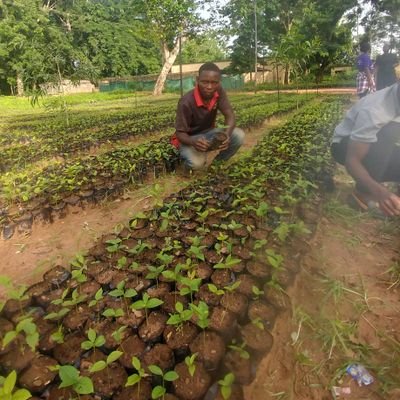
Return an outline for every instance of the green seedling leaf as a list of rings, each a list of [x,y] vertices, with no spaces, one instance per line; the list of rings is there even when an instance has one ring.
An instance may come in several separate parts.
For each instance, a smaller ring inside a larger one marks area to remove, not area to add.
[[[98,372],[106,368],[107,367],[107,363],[105,361],[101,360],[93,364],[89,370],[90,373],[93,373]]]
[[[136,384],[141,381],[141,377],[137,374],[134,374],[129,376],[125,385],[126,387],[135,385]]]
[[[148,368],[154,375],[163,376],[163,372],[161,368],[155,365],[152,365],[148,366]]]
[[[179,378],[179,375],[174,371],[168,371],[164,376],[164,380],[170,382],[172,382]]]
[[[107,358],[107,365],[111,364],[111,363],[116,361],[117,360],[122,356],[123,352],[119,351],[114,351],[110,353]]]
[[[153,388],[151,395],[154,400],[164,396],[166,392],[166,389],[164,387],[160,386],[157,386]]]

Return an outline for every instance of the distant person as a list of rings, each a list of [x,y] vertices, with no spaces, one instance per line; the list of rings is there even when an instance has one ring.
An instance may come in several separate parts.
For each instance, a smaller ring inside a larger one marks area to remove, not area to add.
[[[216,64],[208,62],[200,66],[195,88],[183,96],[178,104],[175,127],[176,131],[171,140],[172,144],[178,148],[186,170],[200,170],[206,168],[209,151],[216,150],[220,151],[214,160],[225,161],[232,157],[242,145],[245,133],[235,126],[235,118],[234,113],[225,91],[221,85],[221,71]],[[218,111],[225,117],[225,129],[214,128]]]
[[[332,141],[331,151],[334,158],[337,162],[345,166],[350,175],[354,178],[356,185],[355,190],[349,199],[353,205],[362,210],[366,210],[379,207],[382,213],[387,216],[400,215],[400,197],[386,188],[382,182],[400,182],[400,121],[400,82],[367,96],[356,103],[347,113],[344,119],[335,129]]]
[[[383,47],[383,54],[377,56],[375,64],[376,84],[377,90],[390,86],[396,82],[397,78],[396,79],[395,67],[398,62],[396,55],[390,52],[390,45],[386,42]]]
[[[369,42],[362,42],[360,45],[360,50],[361,52],[357,58],[356,63],[358,71],[356,78],[357,95],[360,98],[364,97],[368,94],[376,90],[375,85],[373,73],[373,63],[369,55],[371,48]]]

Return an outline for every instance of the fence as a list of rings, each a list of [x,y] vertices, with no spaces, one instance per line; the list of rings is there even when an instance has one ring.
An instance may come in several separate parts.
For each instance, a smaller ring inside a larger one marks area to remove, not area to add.
[[[99,92],[107,92],[119,90],[144,91],[153,91],[156,81],[154,80],[120,79],[122,80],[113,80],[99,83]],[[233,76],[222,76],[222,85],[226,90],[239,89],[243,88],[244,84],[244,78],[240,75],[235,75]],[[180,91],[180,79],[167,79],[165,85],[165,91]],[[195,85],[195,76],[185,76],[182,80],[183,91],[186,92],[192,89]]]

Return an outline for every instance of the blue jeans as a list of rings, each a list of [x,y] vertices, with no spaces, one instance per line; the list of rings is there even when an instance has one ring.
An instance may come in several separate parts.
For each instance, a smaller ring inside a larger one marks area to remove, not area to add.
[[[185,168],[193,170],[199,170],[204,169],[207,165],[207,159],[210,152],[199,152],[192,146],[180,144],[179,151],[184,164]],[[241,146],[244,140],[245,133],[239,128],[234,128],[234,129],[231,135],[228,148],[222,151],[221,150],[214,160],[221,161],[225,161],[232,157],[238,150]],[[197,133],[196,137],[204,137],[207,141],[211,141],[217,129],[212,129],[198,134]]]

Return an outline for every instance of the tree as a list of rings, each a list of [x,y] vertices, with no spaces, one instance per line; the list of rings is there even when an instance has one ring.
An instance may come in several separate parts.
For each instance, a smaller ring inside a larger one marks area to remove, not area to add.
[[[219,61],[227,59],[227,50],[225,46],[216,36],[213,32],[206,32],[208,33],[202,34],[197,37],[187,40],[182,50],[182,63],[195,63],[211,61]]]
[[[153,93],[155,95],[161,94],[164,86],[167,75],[176,59],[179,51],[179,46],[183,44],[187,39],[195,34],[195,29],[199,26],[201,19],[196,13],[200,0],[144,0],[146,18],[152,31],[156,34],[159,41],[162,58],[162,69],[157,79]]]

